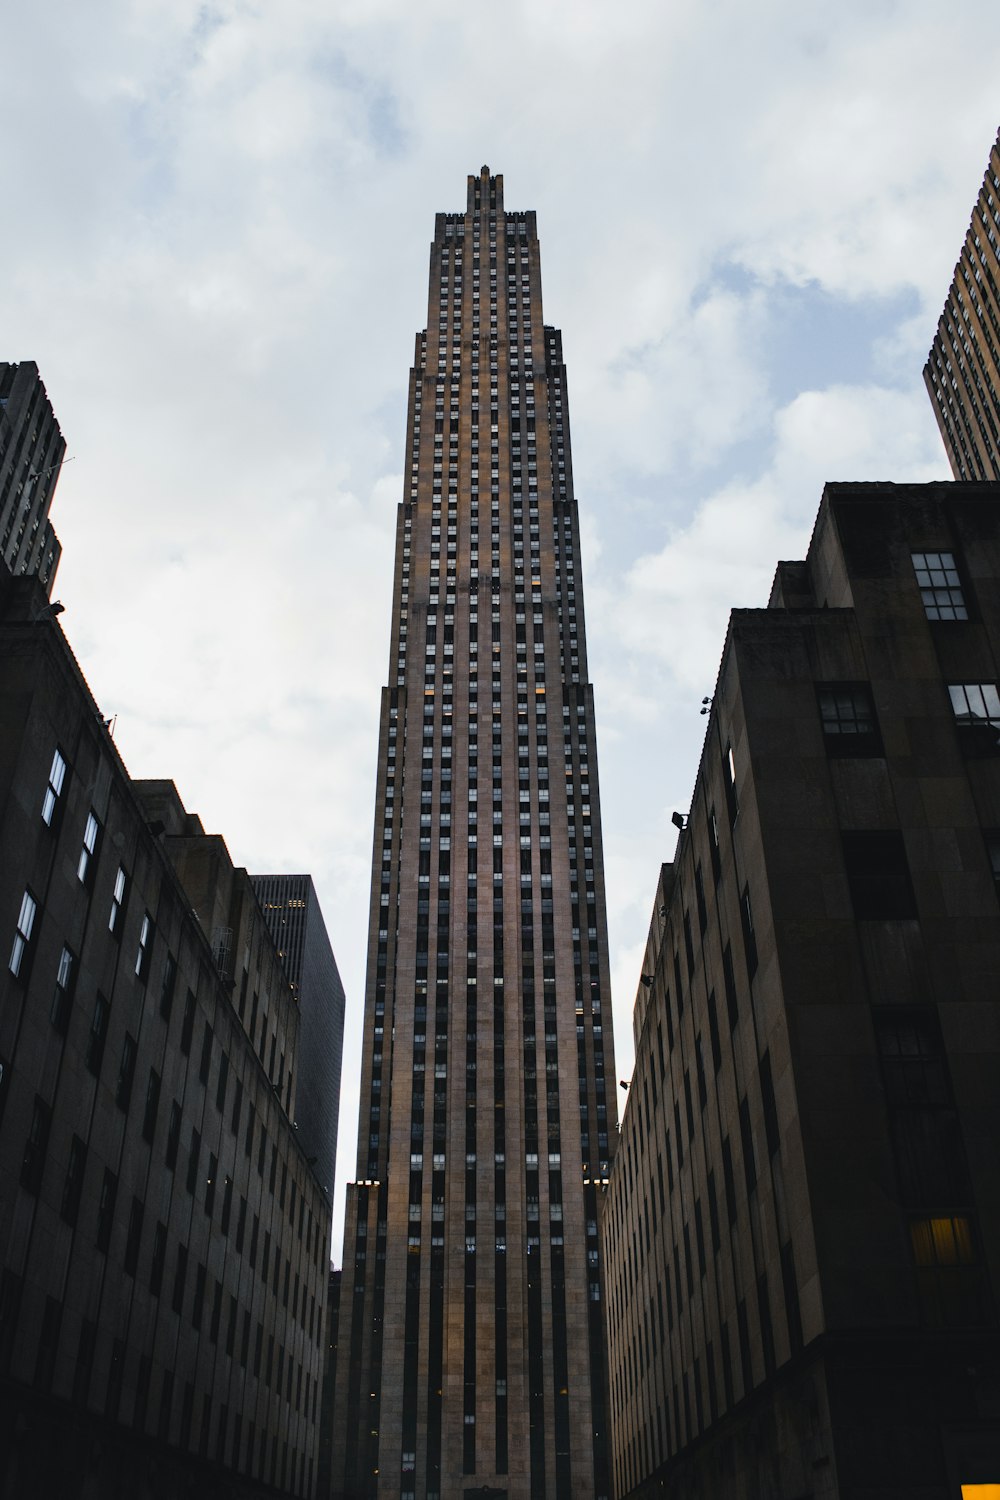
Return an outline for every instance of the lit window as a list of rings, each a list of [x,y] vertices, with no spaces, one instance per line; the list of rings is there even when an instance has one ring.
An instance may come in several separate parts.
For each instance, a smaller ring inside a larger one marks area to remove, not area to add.
[[[72,990],[75,974],[75,959],[71,950],[64,945],[61,953],[57,972],[54,996],[50,1016],[52,1024],[60,1031],[65,1031],[68,1020]]]
[[[91,811],[88,815],[83,841],[83,845],[78,863],[78,878],[84,885],[89,885],[93,877],[93,860],[96,850],[100,830],[100,826],[95,814]]]
[[[51,827],[59,798],[63,787],[67,767],[66,762],[60,751],[55,749],[47,786],[43,799],[42,820]]]
[[[912,560],[926,615],[929,620],[968,620],[968,613],[954,556],[951,552],[912,553]]]
[[[21,976],[26,969],[25,961],[29,950],[38,904],[27,889],[23,895],[8,968],[16,976]]]
[[[126,896],[127,878],[124,868],[119,866],[116,876],[112,903],[109,918],[109,930],[120,937],[121,916]]]
[[[1000,730],[1000,694],[995,683],[978,684],[949,684],[948,689],[956,724],[964,726],[985,726]]]
[[[140,932],[139,943],[135,963],[135,975],[143,980],[147,977],[151,952],[152,926],[150,915],[147,911],[143,916]]]

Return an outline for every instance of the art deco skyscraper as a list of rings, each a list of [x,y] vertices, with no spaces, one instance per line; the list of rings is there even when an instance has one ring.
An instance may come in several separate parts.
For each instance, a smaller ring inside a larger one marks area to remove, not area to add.
[[[608,961],[592,691],[588,684],[576,501],[573,494],[565,372],[559,331],[543,325],[535,213],[504,213],[502,176],[469,177],[466,213],[437,216],[431,255],[428,327],[418,338],[410,385],[405,488],[398,518],[390,673],[381,719],[357,1181],[348,1187],[334,1436],[334,1493],[437,1500],[484,1489],[524,1500],[608,1495],[598,1213],[616,1129]]]
[[[956,480],[1000,480],[1000,135],[997,136],[932,346],[924,370],[924,379]]]

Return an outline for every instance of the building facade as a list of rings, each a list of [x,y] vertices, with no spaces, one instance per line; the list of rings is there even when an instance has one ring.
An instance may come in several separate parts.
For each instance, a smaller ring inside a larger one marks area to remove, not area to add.
[[[216,1493],[313,1495],[315,1488],[329,1265],[330,1203],[309,1167],[294,1127],[297,1075],[298,1010],[244,870],[234,870],[223,843],[185,811],[171,783],[130,780],[37,579],[0,578],[0,903],[4,947],[0,983],[0,1487],[4,1494]]]
[[[924,379],[956,480],[1000,480],[1000,135],[994,145],[942,315],[924,370]]]
[[[523,1499],[608,1496],[598,1199],[616,1134],[608,961],[593,701],[587,670],[577,508],[573,492],[566,381],[559,331],[544,325],[535,214],[505,212],[501,176],[469,177],[466,213],[437,216],[431,253],[428,327],[418,338],[410,382],[405,486],[398,513],[390,673],[382,704],[356,1184],[348,1185],[334,1431],[334,1494],[438,1500],[481,1489]]]
[[[615,1493],[622,1496],[785,1496],[959,1499],[965,1486],[998,1482],[1000,1445],[1000,1172],[1000,688],[1000,485],[827,485],[806,562],[780,564],[769,608],[733,612],[689,816],[673,862],[661,871],[635,1011],[636,1060],[604,1217]]]
[[[251,880],[263,915],[298,1004],[299,1028],[297,1099],[296,1108],[300,1142],[315,1174],[334,1199],[345,1007],[344,990],[311,876],[305,875],[252,875]]]
[[[25,361],[18,363],[0,362],[0,558],[14,575],[30,574],[37,576],[50,594],[62,550],[48,517],[65,452],[65,443],[35,363]]]

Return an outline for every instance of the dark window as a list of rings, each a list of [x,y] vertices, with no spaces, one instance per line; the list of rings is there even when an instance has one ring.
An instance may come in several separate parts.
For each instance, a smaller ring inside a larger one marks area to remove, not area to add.
[[[22,1187],[36,1195],[40,1189],[48,1145],[51,1122],[51,1107],[36,1093],[33,1108],[32,1117],[24,1148],[20,1178]]]
[[[695,870],[695,885],[696,903],[700,933],[703,938],[707,928],[708,919],[703,879],[702,866],[698,863]]]
[[[902,919],[916,916],[916,907],[901,833],[897,831],[843,833],[842,840],[847,875],[855,915],[858,920]]]
[[[36,1389],[43,1391],[50,1390],[54,1371],[62,1317],[62,1305],[58,1299],[51,1296],[46,1296],[41,1327],[38,1340],[34,1382]]]
[[[167,1231],[164,1223],[158,1220],[154,1233],[153,1247],[150,1272],[150,1291],[153,1295],[158,1296],[161,1288],[166,1249]]]
[[[65,1033],[68,1025],[77,968],[75,956],[69,946],[63,945],[58,966],[50,1016],[50,1020],[58,1032]]]
[[[87,1067],[95,1076],[99,1076],[103,1057],[107,1033],[109,1014],[109,1005],[106,998],[98,991],[95,1000],[95,1006],[88,1038],[86,1056]]]
[[[109,1247],[114,1221],[114,1215],[118,1186],[118,1178],[109,1168],[105,1168],[98,1208],[95,1240],[99,1249],[106,1253]]]
[[[231,1215],[233,1188],[232,1178],[227,1175],[224,1181],[224,1187],[223,1204],[221,1216],[221,1230],[223,1234],[228,1234]]]
[[[734,1031],[739,1019],[738,1001],[731,947],[727,941],[723,954],[724,985],[726,994],[728,1017],[731,1031]]]
[[[185,1003],[180,1042],[181,1051],[186,1055],[190,1053],[196,1005],[196,999],[192,990],[188,989]]]
[[[139,1199],[133,1196],[130,1212],[123,1264],[125,1271],[134,1277],[138,1261],[144,1213],[144,1206]]]
[[[985,833],[988,858],[995,888],[1000,897],[1000,830],[990,830]]]
[[[116,1087],[116,1103],[120,1109],[127,1111],[129,1105],[133,1083],[136,1057],[136,1042],[130,1033],[126,1033],[123,1043],[118,1079]]]
[[[739,1116],[746,1187],[748,1196],[752,1195],[755,1189],[758,1177],[756,1151],[750,1119],[749,1102],[745,1097],[740,1103]]]
[[[748,885],[744,885],[740,901],[740,909],[748,977],[752,980],[758,968],[758,957],[757,944]]]
[[[223,1288],[221,1281],[216,1281],[214,1289],[209,1334],[210,1339],[213,1344],[217,1343],[221,1318]]]
[[[196,1330],[200,1330],[202,1318],[207,1273],[205,1263],[199,1262],[196,1271],[196,1279],[191,1311],[191,1325]]]
[[[857,756],[882,754],[882,748],[871,690],[867,683],[817,684],[817,697],[826,751],[829,756]]]
[[[74,1133],[71,1142],[67,1170],[63,1188],[61,1204],[61,1216],[69,1225],[76,1226],[84,1178],[87,1155],[87,1146],[81,1138]]]
[[[228,1054],[221,1052],[217,1084],[216,1105],[220,1112],[224,1110],[227,1090],[229,1066]]]
[[[152,1144],[155,1134],[161,1083],[159,1075],[151,1068],[149,1072],[142,1130],[143,1137],[148,1143]]]
[[[718,883],[721,873],[721,852],[719,828],[714,804],[709,811],[709,841],[710,855],[714,881]]]
[[[982,1280],[973,1221],[966,1215],[940,1215],[911,1221],[910,1234],[923,1322],[939,1326],[980,1324],[984,1309]]]
[[[716,999],[714,989],[709,993],[707,1003],[710,1037],[710,1041],[714,1070],[716,1074],[720,1071],[722,1061],[721,1044],[718,1023]]]
[[[210,1217],[213,1210],[218,1162],[215,1153],[210,1153],[204,1205],[205,1214]]]
[[[178,1243],[172,1297],[172,1307],[174,1312],[180,1314],[182,1310],[188,1260],[188,1247]]]
[[[169,1021],[171,1013],[176,982],[177,970],[176,962],[172,955],[167,953],[162,977],[160,999],[160,1014],[165,1020]]]
[[[950,552],[913,552],[911,557],[926,616],[930,620],[964,621],[969,617],[954,554]]]
[[[213,1031],[211,1025],[206,1021],[204,1026],[203,1041],[199,1071],[199,1076],[202,1083],[207,1085],[210,1071],[213,1039]]]
[[[243,1092],[243,1081],[237,1078],[235,1086],[231,1119],[231,1128],[234,1133],[238,1133],[242,1108]]]
[[[196,1190],[201,1144],[201,1136],[197,1129],[193,1127],[189,1152],[186,1182],[187,1191],[193,1194]]]
[[[169,1170],[174,1170],[178,1155],[182,1116],[180,1104],[175,1100],[171,1104],[170,1114],[165,1151],[165,1163]]]
[[[765,1129],[769,1157],[773,1158],[780,1148],[780,1136],[769,1052],[767,1049],[759,1063],[760,1082]]]

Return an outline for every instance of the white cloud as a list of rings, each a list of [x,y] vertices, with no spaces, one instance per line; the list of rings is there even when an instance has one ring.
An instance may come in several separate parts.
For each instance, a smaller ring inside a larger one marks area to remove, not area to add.
[[[484,161],[504,173],[508,206],[538,208],[548,319],[564,327],[585,546],[589,649],[598,707],[620,1053],[630,1055],[629,1016],[659,861],[674,847],[669,815],[690,793],[703,725],[697,703],[713,682],[730,605],[764,603],[777,555],[802,552],[824,479],[946,474],[918,375],[995,130],[996,29],[986,0],[960,0],[946,16],[928,0],[878,6],[851,0],[824,14],[781,0],[764,5],[571,1],[491,10],[449,0],[286,0],[279,8],[176,0],[60,1],[13,11],[5,24],[4,139],[23,143],[0,158],[6,225],[0,358],[37,359],[76,460],[65,471],[53,518],[66,548],[59,583],[70,638],[135,775],[169,775],[241,862],[314,869],[354,1018],[345,1079],[341,1179],[352,1172],[357,1025],[362,998],[379,691],[386,677],[391,574],[408,368],[426,312],[426,252],[436,211],[463,208],[466,176]],[[847,301],[874,296],[871,337],[881,385],[817,387],[778,408],[770,359],[774,291],[790,283]],[[954,32],[978,36],[977,66],[945,110],[928,110]]]

